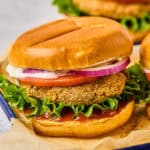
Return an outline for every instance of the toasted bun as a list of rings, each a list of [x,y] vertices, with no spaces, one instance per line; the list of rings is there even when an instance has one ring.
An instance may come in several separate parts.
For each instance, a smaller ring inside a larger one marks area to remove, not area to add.
[[[134,42],[137,43],[142,41],[150,31],[150,29],[148,30],[143,30],[136,32],[129,31],[129,33],[130,33],[132,37]]]
[[[14,66],[24,68],[36,68],[48,70],[66,70],[71,69],[88,67],[100,61],[116,57],[122,57],[130,55],[132,51],[132,40],[130,36],[122,26],[116,22],[109,19],[98,17],[80,17],[78,18],[69,18],[62,20],[60,20],[43,25],[27,32],[22,35],[16,40],[11,49],[9,57],[9,63]]]
[[[140,61],[143,67],[148,68],[146,69],[150,69],[150,34],[143,40],[140,53]]]
[[[121,111],[120,113],[115,115],[114,117],[110,117],[103,119],[97,119],[89,121],[84,122],[72,121],[60,122],[46,121],[42,120],[30,119],[30,120],[24,117],[23,113],[19,112],[16,108],[15,111],[17,115],[20,119],[22,121],[29,127],[35,130],[35,132],[41,135],[46,136],[53,136],[60,137],[64,136],[71,137],[78,137],[83,138],[100,136],[101,135],[119,127],[128,121],[130,117],[132,114],[134,106],[134,101],[130,101]]]

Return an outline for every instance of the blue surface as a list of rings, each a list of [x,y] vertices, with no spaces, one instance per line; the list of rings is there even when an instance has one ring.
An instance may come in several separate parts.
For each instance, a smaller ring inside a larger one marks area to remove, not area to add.
[[[117,149],[120,150],[150,150],[150,143],[145,143],[147,144],[138,145],[125,148],[121,149]]]
[[[2,95],[0,93],[0,105],[2,108],[4,112],[9,120],[12,118],[15,118],[15,116],[11,109],[7,103],[4,99]]]

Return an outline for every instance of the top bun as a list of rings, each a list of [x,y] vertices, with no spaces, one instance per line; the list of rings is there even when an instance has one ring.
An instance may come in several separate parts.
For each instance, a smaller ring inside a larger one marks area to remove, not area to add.
[[[143,40],[140,53],[140,61],[143,67],[148,68],[146,69],[150,69],[150,34],[148,34],[148,36]]]
[[[49,70],[67,70],[81,68],[89,67],[97,63],[108,59],[122,57],[131,55],[133,42],[130,36],[124,28],[118,23],[112,20],[99,17],[79,17],[77,18],[69,18],[48,23],[31,30],[25,33],[18,38],[12,46],[10,51],[9,58],[9,63],[14,66],[22,68],[31,68]]]

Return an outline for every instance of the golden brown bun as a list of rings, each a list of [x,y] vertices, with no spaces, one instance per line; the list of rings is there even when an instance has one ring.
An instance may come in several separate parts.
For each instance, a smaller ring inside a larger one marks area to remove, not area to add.
[[[146,69],[150,69],[150,34],[148,34],[148,36],[143,40],[140,53],[140,61],[143,67],[148,68]]]
[[[99,136],[105,133],[107,133],[119,127],[128,121],[132,114],[134,107],[134,101],[130,101],[122,110],[121,112],[113,117],[111,117],[103,119],[97,119],[89,121],[83,122],[74,121],[58,122],[48,121],[40,120],[36,120],[35,118],[31,120],[29,120],[22,115],[24,113],[22,113],[17,110],[15,110],[15,111],[20,119],[22,121],[29,127],[34,129],[36,133],[37,133],[44,136],[48,136],[65,137],[65,136],[70,137],[78,137],[83,138],[94,137]]]
[[[121,25],[114,21],[109,19],[98,17],[81,17],[77,18],[69,18],[62,20],[60,20],[43,25],[27,32],[22,35],[16,40],[11,49],[9,57],[9,63],[14,66],[24,68],[36,68],[48,70],[66,70],[71,69],[88,67],[98,62],[114,57],[121,57],[130,55],[132,51],[132,47],[133,43],[131,37]]]

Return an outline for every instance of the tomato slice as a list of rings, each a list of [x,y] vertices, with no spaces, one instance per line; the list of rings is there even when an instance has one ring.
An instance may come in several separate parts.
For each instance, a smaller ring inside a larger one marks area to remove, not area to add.
[[[97,77],[90,77],[80,76],[69,75],[65,76],[59,77],[55,79],[48,79],[32,78],[33,77],[23,78],[19,79],[19,80],[21,83],[31,85],[43,87],[63,87],[77,85],[90,82],[91,81],[93,81],[99,78]]]
[[[150,73],[147,73],[145,74],[148,81],[150,81]]]
[[[149,3],[150,1],[150,0],[110,0],[113,1],[120,3]]]

